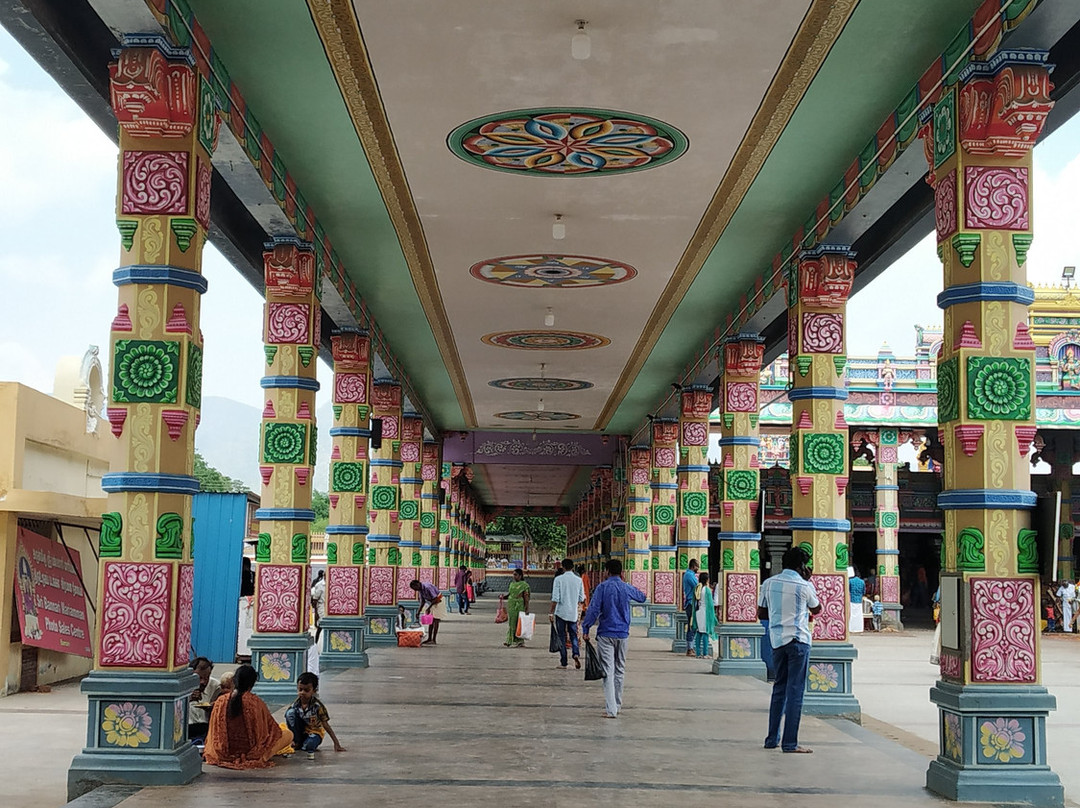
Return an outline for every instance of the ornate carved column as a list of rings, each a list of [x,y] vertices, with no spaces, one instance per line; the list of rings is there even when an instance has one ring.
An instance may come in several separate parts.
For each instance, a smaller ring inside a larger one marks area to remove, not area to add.
[[[320,667],[367,667],[368,660],[364,649],[366,622],[363,618],[363,588],[365,573],[366,538],[368,531],[368,452],[371,378],[370,373],[370,340],[365,332],[347,331],[333,336],[331,340],[334,365],[333,408],[334,424],[330,431],[332,441],[329,491],[330,515],[327,529],[327,581],[326,614],[322,619],[322,643]]]
[[[399,516],[401,562],[402,566],[398,573],[400,581],[404,581],[405,588],[413,580],[419,578],[424,559],[421,548],[420,531],[421,448],[423,439],[423,419],[418,413],[408,412],[403,415],[400,451],[400,501],[398,510]],[[403,591],[399,582],[399,600],[416,601],[415,594],[409,589],[410,598],[402,598]],[[433,574],[428,566],[427,581],[434,583]]]
[[[923,133],[934,193],[939,255],[944,263],[944,289],[937,302],[945,311],[943,348],[938,361],[938,411],[945,451],[944,488],[937,502],[946,515],[943,550],[941,678],[930,693],[940,712],[940,753],[927,772],[927,787],[952,799],[1062,805],[1064,789],[1046,762],[1045,721],[1056,700],[1039,684],[1040,598],[1037,545],[1028,510],[1035,505],[1026,457],[1035,432],[1034,344],[1028,332],[1028,307],[1035,297],[1026,280],[1025,260],[1032,241],[1030,194],[1032,175],[1031,151],[1052,105],[1046,52],[1002,50],[988,62],[970,62],[935,104]]]
[[[420,518],[420,538],[423,567],[431,570],[431,581],[442,590],[448,589],[447,570],[440,563],[440,546],[437,526],[439,519],[439,494],[440,443],[424,440],[421,451],[420,476],[422,480],[420,498],[421,509]]]
[[[191,497],[199,488],[192,474],[194,434],[201,404],[202,335],[200,329],[200,296],[208,286],[201,274],[201,255],[209,223],[210,157],[216,142],[217,120],[209,84],[197,73],[189,51],[171,47],[158,37],[125,38],[125,47],[110,68],[111,103],[119,122],[119,188],[116,217],[122,244],[120,267],[113,274],[120,302],[111,327],[111,372],[107,416],[118,444],[116,470],[102,478],[110,511],[103,515],[97,594],[95,668],[81,685],[88,698],[88,742],[69,769],[68,788],[72,799],[104,782],[181,784],[199,775],[202,763],[187,738],[187,705],[197,680],[189,670],[193,581]]]
[[[678,451],[679,424],[676,418],[656,418],[652,423],[653,480],[652,485],[652,528],[653,534],[652,557],[653,597],[648,635],[676,639],[676,616],[681,609],[681,589],[677,567],[674,531],[676,518],[678,484],[676,474]]]
[[[400,544],[398,507],[400,500],[399,483],[402,464],[400,458],[402,426],[402,397],[399,383],[391,379],[376,379],[373,384],[372,418],[381,420],[381,445],[371,448],[371,475],[368,499],[369,515],[367,586],[364,607],[368,622],[367,641],[372,644],[391,644],[395,642],[393,623],[399,600],[415,600],[412,589],[402,597],[400,568],[402,560]],[[405,583],[406,590],[411,577]]]
[[[899,431],[894,428],[882,428],[871,437],[876,443],[875,470],[875,526],[877,533],[876,560],[879,592],[885,609],[884,624],[902,629],[901,617],[898,536],[900,523],[898,473],[899,464],[898,447],[907,440],[906,435],[902,441]]]
[[[720,406],[722,419],[720,445],[723,456],[718,496],[721,500],[720,542],[722,587],[721,622],[718,628],[718,652],[712,673],[762,676],[765,671],[760,646],[763,630],[757,616],[758,589],[760,581],[760,533],[757,527],[760,493],[759,384],[764,351],[763,340],[756,334],[744,333],[731,338],[725,346]]]
[[[439,547],[440,567],[445,570],[456,569],[456,558],[450,531],[451,521],[451,513],[450,509],[451,501],[450,492],[452,464],[447,462],[442,462],[439,466],[438,495],[439,499],[437,533]]]
[[[815,587],[823,610],[814,620],[813,640],[804,711],[816,714],[858,716],[861,710],[852,693],[852,662],[857,655],[847,636],[849,597],[847,579],[849,521],[846,517],[845,495],[848,482],[848,429],[842,410],[848,393],[844,387],[846,304],[855,272],[854,254],[845,246],[823,245],[801,255],[789,281],[789,346],[793,384],[787,395],[792,403],[791,473],[793,504],[791,521],[794,543],[810,552]]]
[[[625,567],[628,571],[628,581],[647,595],[651,601],[650,551],[649,546],[651,536],[650,517],[651,495],[651,451],[649,445],[636,445],[629,448],[629,489],[628,493],[629,535]],[[635,616],[632,610],[632,624],[648,624],[649,600]]]

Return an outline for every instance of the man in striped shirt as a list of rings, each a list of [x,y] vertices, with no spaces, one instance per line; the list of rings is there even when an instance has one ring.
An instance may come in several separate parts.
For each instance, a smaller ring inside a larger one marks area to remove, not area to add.
[[[775,677],[771,701],[768,732],[764,745],[768,750],[779,746],[787,753],[811,753],[811,749],[798,745],[798,735],[811,643],[809,615],[821,612],[821,606],[809,578],[808,555],[801,547],[791,547],[782,556],[782,573],[762,582],[758,607],[758,618],[769,620],[769,639],[772,649]],[[782,715],[785,721],[782,741],[780,735],[780,724]]]

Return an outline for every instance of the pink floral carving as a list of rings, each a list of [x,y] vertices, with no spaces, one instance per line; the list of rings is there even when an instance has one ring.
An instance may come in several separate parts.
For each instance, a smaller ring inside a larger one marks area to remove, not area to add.
[[[396,594],[397,600],[418,600],[418,594],[411,589],[409,585],[413,580],[417,578],[416,569],[411,567],[400,567],[397,573],[397,581]]]
[[[167,563],[106,562],[103,587],[99,664],[104,667],[116,666],[135,667],[167,667],[168,646],[171,610],[170,604],[172,565]]]
[[[630,574],[630,584],[648,595],[649,576],[649,572],[645,571],[632,571]]]
[[[725,577],[725,622],[757,623],[757,606],[758,586],[757,575],[753,573],[727,573]]]
[[[899,578],[895,576],[884,576],[880,578],[881,593],[882,601],[886,603],[900,603],[900,591]]]
[[[423,583],[427,583],[434,584],[434,570],[431,568],[421,568],[419,571],[419,580]]]
[[[836,574],[814,574],[811,580],[823,610],[814,617],[813,632],[813,639],[841,641],[845,639],[847,626],[846,611],[848,595],[845,575]]]
[[[1035,646],[1035,629],[1036,619],[1033,581],[1029,579],[972,578],[970,582],[971,590],[971,652],[972,682],[1036,682],[1037,668]]]
[[[310,306],[306,304],[286,303],[275,303],[271,302],[266,304],[268,309],[267,324],[267,342],[273,344],[306,344],[310,343],[309,334]]]
[[[686,446],[708,446],[708,428],[706,424],[699,422],[687,422],[683,424],[683,434],[682,443]]]
[[[327,599],[327,615],[357,615],[359,612],[360,568],[349,566],[330,566],[328,572]]]
[[[943,241],[957,231],[957,179],[955,171],[939,178],[935,190],[935,216],[938,242]]]
[[[964,175],[965,187],[965,227],[971,229],[990,229],[1025,230],[1029,228],[1029,207],[1028,203],[1029,177],[1027,167],[975,166],[966,166]]]
[[[879,462],[892,464],[898,462],[898,447],[894,446],[883,446],[879,448]]]
[[[196,178],[196,194],[195,217],[204,229],[209,229],[210,219],[210,204],[212,173],[210,165],[199,159]]]
[[[675,604],[674,573],[668,572],[654,572],[653,589],[653,599],[655,603],[662,604]]]
[[[122,214],[182,215],[187,213],[188,201],[188,164],[189,156],[186,152],[125,151],[123,155],[123,171],[121,209]]]
[[[804,353],[817,353],[838,354],[843,353],[843,315],[836,313],[814,313],[803,313],[803,340],[802,347]]]
[[[962,680],[962,661],[959,655],[949,653],[942,653],[939,658],[939,662],[941,675],[950,678],[957,680]]]
[[[401,460],[404,462],[418,462],[420,459],[420,443],[408,442],[401,445]]]
[[[368,577],[369,595],[369,604],[374,605],[391,605],[395,603],[394,590],[394,569],[386,566],[369,567]]]
[[[654,454],[656,466],[660,468],[675,468],[677,464],[677,457],[675,448],[665,447],[660,447],[655,450]]]
[[[382,417],[382,435],[384,439],[392,440],[399,438],[399,420],[397,416],[388,415]]]
[[[421,479],[426,482],[436,481],[438,475],[438,470],[436,465],[432,464],[423,464],[421,470]]]
[[[645,485],[650,483],[650,474],[648,469],[632,469],[631,474],[631,483],[634,485]]]
[[[758,387],[756,383],[748,382],[729,382],[726,386],[726,412],[751,412],[756,413],[758,409]]]
[[[367,384],[366,374],[338,372],[334,376],[335,390],[333,399],[335,403],[366,403],[367,397],[366,383]]]
[[[256,628],[256,632],[282,632],[295,633],[301,631],[301,567],[293,565],[274,565],[265,563],[258,566],[258,574]]]
[[[182,664],[190,658],[194,578],[194,569],[192,564],[183,564],[178,566],[178,588],[174,635],[175,639],[174,648],[174,660],[176,664]]]

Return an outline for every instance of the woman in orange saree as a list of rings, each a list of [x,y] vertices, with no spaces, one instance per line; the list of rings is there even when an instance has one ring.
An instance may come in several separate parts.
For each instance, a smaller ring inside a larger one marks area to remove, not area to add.
[[[248,665],[241,665],[235,672],[233,693],[227,698],[218,698],[213,707],[204,752],[204,759],[209,764],[232,769],[254,769],[274,766],[272,757],[290,746],[291,739],[287,738],[263,701],[251,691],[258,677],[255,669]]]

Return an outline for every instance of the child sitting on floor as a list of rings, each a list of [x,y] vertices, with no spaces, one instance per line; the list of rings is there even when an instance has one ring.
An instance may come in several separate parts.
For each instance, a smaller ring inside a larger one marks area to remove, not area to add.
[[[327,710],[317,695],[319,679],[316,674],[309,672],[301,673],[297,680],[298,697],[285,713],[286,725],[293,734],[293,748],[297,751],[306,751],[309,760],[315,759],[315,751],[322,742],[324,732],[329,734],[334,744],[335,751],[340,752],[346,751],[339,741],[330,724]]]

